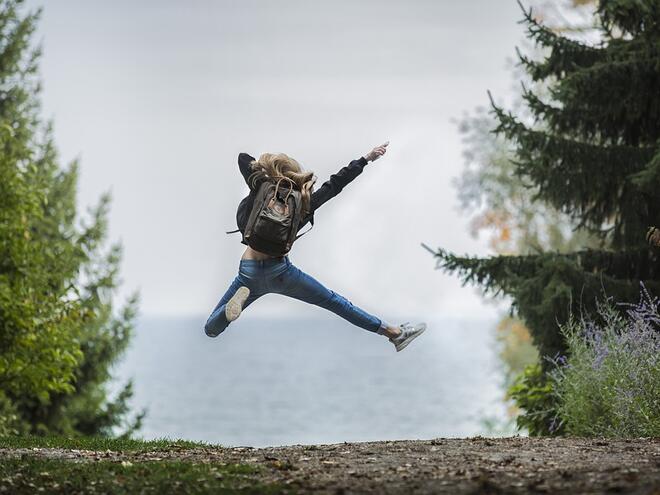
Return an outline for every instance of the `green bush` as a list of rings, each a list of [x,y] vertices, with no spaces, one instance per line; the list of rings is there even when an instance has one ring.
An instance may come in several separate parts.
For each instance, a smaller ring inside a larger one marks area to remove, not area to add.
[[[543,370],[539,363],[532,365],[528,365],[515,381],[508,391],[509,396],[523,412],[516,419],[517,427],[522,430],[527,430],[531,436],[542,436],[561,433],[561,424],[557,420],[557,397],[553,389],[553,382]]]
[[[563,428],[567,434],[581,436],[660,437],[660,315],[658,311],[658,299],[651,297],[643,288],[641,301],[635,305],[627,305],[629,309],[624,314],[609,300],[599,304],[598,321],[573,318],[560,328],[568,346],[568,358],[559,358],[550,375],[558,402],[557,412]]]

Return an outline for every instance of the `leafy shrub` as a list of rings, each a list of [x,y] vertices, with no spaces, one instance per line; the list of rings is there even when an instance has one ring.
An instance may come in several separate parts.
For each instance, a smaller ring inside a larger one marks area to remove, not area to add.
[[[553,388],[554,382],[543,370],[541,365],[537,363],[526,367],[508,390],[509,396],[523,412],[516,419],[516,424],[519,429],[528,431],[531,436],[542,436],[561,433],[561,425],[557,420],[557,397]]]
[[[7,398],[3,391],[0,391],[0,437],[24,434],[28,429],[28,427],[22,419],[14,404]]]

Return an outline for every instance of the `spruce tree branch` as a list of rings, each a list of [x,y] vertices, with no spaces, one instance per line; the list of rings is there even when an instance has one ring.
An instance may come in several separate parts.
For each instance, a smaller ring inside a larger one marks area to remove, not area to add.
[[[437,255],[436,251],[429,247],[429,246],[422,242],[421,245],[422,247],[435,256]]]
[[[618,251],[587,249],[570,253],[547,252],[539,254],[496,256],[483,258],[464,256],[457,256],[442,249],[437,250],[438,264],[436,268],[456,274],[461,278],[464,285],[469,283],[482,286],[485,292],[502,293],[511,295],[517,284],[533,277],[535,272],[543,267],[562,266],[572,266],[574,270],[583,272],[583,276],[590,274],[600,277],[607,277],[611,283],[633,279],[657,280],[660,275],[660,261],[647,246],[622,252]],[[639,267],[644,260],[649,260],[646,271],[640,272]]]
[[[575,77],[583,77],[587,74],[599,74],[603,72],[609,72],[613,69],[630,69],[631,66],[640,66],[648,68],[648,74],[657,75],[657,68],[660,64],[660,55],[654,54],[647,57],[632,56],[629,58],[618,60],[609,60],[606,62],[599,62],[587,67],[580,67],[575,71],[565,76],[562,83]]]
[[[534,142],[541,144],[546,148],[556,146],[565,149],[570,148],[580,151],[585,154],[608,155],[616,154],[633,156],[642,161],[638,166],[643,166],[653,157],[656,150],[656,146],[635,146],[623,144],[613,145],[605,145],[574,139],[549,132],[531,129],[516,119],[512,113],[505,113],[501,108],[496,106],[491,99],[491,103],[500,122],[495,132],[504,134],[509,138],[530,145]]]
[[[516,0],[523,14],[523,18],[519,23],[528,25],[527,30],[529,37],[533,38],[537,43],[547,47],[560,47],[565,50],[569,48],[572,52],[577,50],[587,52],[597,51],[597,49],[578,41],[567,38],[558,34],[535,19],[533,15],[533,11],[531,7],[527,11],[520,0]]]

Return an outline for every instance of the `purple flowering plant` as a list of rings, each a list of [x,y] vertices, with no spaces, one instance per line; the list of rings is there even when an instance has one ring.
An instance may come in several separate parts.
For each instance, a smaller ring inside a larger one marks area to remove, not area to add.
[[[557,356],[552,360],[555,366],[551,374],[553,389],[559,403],[554,428],[562,427],[566,434],[584,436],[655,437],[660,436],[660,300],[649,293],[641,283],[640,301],[634,304],[617,304],[608,298],[598,304],[598,318],[572,317],[561,329],[568,345],[568,356]]]

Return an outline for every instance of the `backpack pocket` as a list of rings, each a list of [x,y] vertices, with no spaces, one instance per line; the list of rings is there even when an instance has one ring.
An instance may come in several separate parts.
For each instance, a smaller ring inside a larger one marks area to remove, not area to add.
[[[291,217],[282,215],[270,208],[266,208],[260,212],[256,220],[254,230],[259,233],[259,236],[272,242],[286,245],[288,241],[291,229]]]

